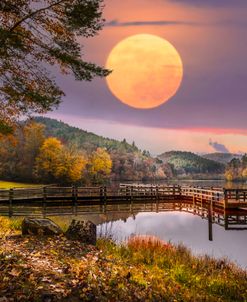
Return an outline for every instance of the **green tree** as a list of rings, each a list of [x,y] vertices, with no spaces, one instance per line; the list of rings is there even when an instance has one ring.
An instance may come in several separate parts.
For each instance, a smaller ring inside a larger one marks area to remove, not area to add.
[[[101,29],[103,24],[102,15],[102,0],[42,0],[38,1],[20,0],[0,0],[0,131],[8,133],[11,129],[10,125],[19,117],[24,114],[31,114],[32,112],[41,113],[48,111],[60,103],[63,92],[57,85],[55,81],[46,68],[47,64],[59,66],[62,73],[69,74],[73,74],[77,80],[85,80],[90,81],[93,77],[98,76],[102,77],[108,75],[109,71],[95,65],[95,64],[82,60],[81,55],[81,46],[78,41],[78,37],[86,37],[93,36]]]

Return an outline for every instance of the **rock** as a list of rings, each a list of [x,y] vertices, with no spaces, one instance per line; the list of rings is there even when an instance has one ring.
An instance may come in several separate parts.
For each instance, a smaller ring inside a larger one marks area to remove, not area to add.
[[[62,229],[50,219],[34,218],[25,218],[22,222],[22,234],[25,235],[59,235],[63,233]]]
[[[71,240],[78,240],[86,244],[96,245],[96,225],[90,221],[85,221],[73,220],[70,225],[68,229],[65,234],[68,239]]]

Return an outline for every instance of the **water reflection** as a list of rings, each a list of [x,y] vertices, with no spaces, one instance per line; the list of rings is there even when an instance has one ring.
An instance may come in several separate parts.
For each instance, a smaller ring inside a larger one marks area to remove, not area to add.
[[[104,217],[109,221],[99,225],[98,230],[99,233],[113,236],[117,241],[122,241],[134,234],[158,236],[161,240],[170,241],[175,244],[182,243],[191,249],[194,254],[207,254],[216,257],[225,257],[237,263],[244,268],[247,268],[247,260],[246,251],[247,247],[246,232],[243,230],[246,229],[246,213],[238,222],[236,216],[229,215],[228,219],[230,223],[226,231],[225,226],[224,215],[212,215],[212,223],[207,220],[205,214],[200,216],[199,214],[183,211],[169,211],[156,213],[148,212],[140,212],[124,219],[118,219],[112,212],[112,217]],[[210,235],[214,240],[209,242]],[[240,222],[240,225],[235,224]],[[245,225],[243,222],[245,218]]]
[[[100,208],[100,212],[105,214],[100,218],[108,221],[112,221],[121,219],[126,222],[126,213],[129,213],[129,217],[132,217],[134,221],[137,214],[143,212],[186,212],[199,217],[207,221],[208,227],[208,239],[213,242],[213,224],[216,224],[222,227],[226,230],[230,231],[231,230],[240,231],[247,230],[247,209],[232,209],[234,210],[221,208],[210,205],[206,207],[202,207],[192,203],[188,202],[184,203],[178,202],[158,202],[158,201],[154,203],[145,203],[117,204],[119,205],[114,204],[102,206]],[[114,212],[117,216],[114,220]]]
[[[29,215],[35,216],[54,217],[58,218],[62,223],[69,224],[73,218],[84,219],[89,219],[98,225],[98,234],[104,234],[112,236],[120,242],[133,234],[154,235],[166,241],[170,241],[174,243],[182,243],[191,248],[194,253],[199,254],[208,254],[217,257],[226,257],[236,262],[243,267],[247,268],[247,258],[246,254],[247,246],[247,209],[231,210],[227,210],[210,205],[205,207],[190,202],[153,200],[152,202],[131,201],[127,203],[115,203],[94,204],[79,206],[69,206],[62,202],[60,207],[49,207],[45,208],[25,207],[16,206],[13,211],[22,216]]]
[[[231,182],[223,180],[173,180],[175,181],[171,181],[170,184],[175,184],[183,186],[191,186],[210,187],[216,187],[230,189],[247,189],[247,182]],[[160,181],[159,184],[164,184],[164,182],[165,181]],[[168,183],[166,182],[165,182],[166,185]]]

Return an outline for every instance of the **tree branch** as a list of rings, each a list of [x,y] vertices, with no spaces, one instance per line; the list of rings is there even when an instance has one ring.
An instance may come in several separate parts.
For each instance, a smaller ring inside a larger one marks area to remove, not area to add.
[[[60,0],[46,7],[44,7],[32,12],[29,14],[25,16],[17,22],[11,27],[9,31],[14,31],[15,29],[16,28],[22,23],[28,19],[32,18],[32,17],[41,12],[49,9],[55,6],[60,4],[66,0]]]

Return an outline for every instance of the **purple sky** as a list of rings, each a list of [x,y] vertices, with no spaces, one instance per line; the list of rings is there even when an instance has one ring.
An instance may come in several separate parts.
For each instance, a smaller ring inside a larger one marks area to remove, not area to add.
[[[226,146],[232,152],[247,152],[247,58],[247,1],[243,0],[132,0],[119,1],[113,0],[105,0],[104,15],[107,24],[98,36],[81,41],[85,59],[95,62],[103,66],[111,49],[121,40],[131,35],[145,33],[157,35],[166,39],[175,46],[181,56],[184,66],[184,76],[182,84],[176,95],[166,103],[157,108],[146,110],[134,109],[123,104],[112,95],[107,86],[105,79],[96,79],[90,83],[77,82],[71,78],[59,76],[58,80],[66,95],[62,104],[58,110],[50,115],[70,123],[106,136],[120,139],[124,136],[129,140],[135,140],[142,147],[150,150],[155,153],[167,150],[180,148],[199,152],[209,152],[215,150],[210,140]],[[143,129],[152,136],[153,140],[140,139],[140,133]],[[180,145],[182,135],[191,138],[188,143],[184,142],[184,148]],[[172,131],[177,134],[171,140],[169,135]],[[124,132],[122,127],[127,127],[130,131]]]

